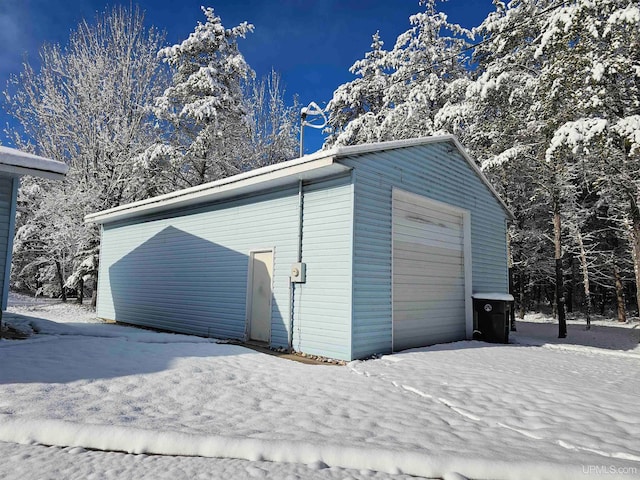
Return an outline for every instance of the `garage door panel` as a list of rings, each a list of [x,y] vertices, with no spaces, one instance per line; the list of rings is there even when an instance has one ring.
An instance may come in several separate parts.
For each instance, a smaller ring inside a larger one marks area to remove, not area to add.
[[[420,210],[416,212],[414,200],[407,200],[399,198],[397,194],[394,197],[394,209],[397,214],[395,218],[412,217],[418,215],[432,220],[433,223],[442,223],[448,225],[462,225],[462,221],[458,214],[441,210],[422,204]]]
[[[422,295],[425,289],[434,290],[438,289],[439,291],[446,292],[452,292],[452,295],[460,295],[460,289],[464,287],[464,281],[462,280],[450,277],[441,278],[437,278],[429,276],[417,277],[410,277],[404,276],[399,280],[395,279],[395,285],[394,292],[410,292],[415,295]]]
[[[457,248],[450,244],[425,241],[421,243],[411,243],[399,241],[394,241],[394,257],[398,257],[406,259],[413,259],[420,260],[424,258],[428,255],[437,256],[447,256],[461,259],[463,258],[461,253],[462,245],[458,245]]]
[[[464,218],[462,213],[446,209],[428,199],[397,190],[393,191],[393,322],[394,350],[409,348],[465,338],[466,328],[465,315]]]
[[[416,241],[418,236],[425,235],[435,238],[440,238],[445,241],[462,242],[462,237],[461,226],[456,226],[452,228],[439,225],[421,223],[413,219],[408,218],[394,222],[395,233],[397,239],[408,239],[411,241]]]
[[[453,316],[441,316],[443,317],[430,318],[429,320],[430,328],[428,334],[460,331],[460,327],[455,322],[456,318]],[[402,321],[402,328],[408,332],[411,336],[424,335],[424,319],[420,318],[408,318]]]
[[[402,303],[411,302],[415,303],[426,302],[439,301],[444,305],[451,304],[452,301],[457,301],[463,297],[460,294],[459,289],[451,287],[431,288],[424,287],[420,289],[397,288],[393,290],[393,294],[394,308],[402,309],[402,306],[398,305],[398,303]],[[428,309],[430,305],[426,305],[425,308]]]
[[[456,319],[460,314],[464,314],[464,304],[454,305],[442,307],[434,307],[431,312],[434,318],[451,318]],[[399,322],[405,322],[419,319],[423,321],[421,315],[424,309],[420,308],[416,308],[415,310],[411,309],[402,310],[394,312],[394,321]]]
[[[401,338],[394,337],[394,350],[400,350],[435,344],[438,343],[447,343],[464,335],[464,329],[454,324],[439,328],[434,328],[427,334],[424,333],[424,329],[417,329],[408,331],[408,335]]]
[[[459,265],[442,263],[436,264],[435,263],[430,265],[418,265],[407,267],[401,275],[394,275],[394,280],[404,284],[408,280],[412,282],[418,281],[419,278],[425,278],[428,274],[428,278],[434,280],[454,278],[460,279],[460,267]]]
[[[451,254],[451,251],[456,251],[462,248],[462,242],[452,242],[439,238],[432,238],[425,236],[413,242],[406,242],[401,239],[396,238],[395,247],[400,251],[413,251],[417,249],[426,253],[432,253],[429,249],[434,248],[450,252],[447,254]]]
[[[442,301],[439,299],[427,299],[403,302],[396,310],[398,312],[419,311],[423,311],[424,309],[428,309],[437,313],[441,310],[455,310],[458,308],[464,308],[465,304],[464,300],[456,298],[454,299],[446,299],[446,301]]]
[[[393,257],[394,265],[401,271],[406,268],[419,268],[423,269],[433,265],[443,265],[456,266],[462,269],[463,267],[463,258],[458,255],[446,255],[426,254],[419,257],[421,258],[411,258],[410,254],[401,255],[399,251],[398,254]]]
[[[434,209],[421,206],[420,210],[416,210],[413,205],[403,202],[396,202],[396,206],[395,211],[398,213],[395,218],[396,221],[401,221],[405,219],[417,220],[421,222],[431,223],[435,225],[440,225],[454,229],[456,225],[462,225],[462,222],[457,214],[453,213],[448,213]]]
[[[440,284],[455,285],[464,285],[456,268],[452,268],[446,265],[442,265],[439,267],[431,267],[424,269],[407,269],[407,273],[402,275],[394,275],[394,283],[398,285],[408,285],[412,284],[421,285],[436,285]]]

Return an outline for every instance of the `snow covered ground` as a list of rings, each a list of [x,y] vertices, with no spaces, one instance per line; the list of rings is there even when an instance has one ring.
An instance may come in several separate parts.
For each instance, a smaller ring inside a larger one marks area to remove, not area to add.
[[[614,319],[596,317],[591,321],[591,330],[586,330],[586,324],[583,318],[576,319],[570,317],[567,321],[567,338],[557,339],[558,329],[557,323],[553,318],[540,314],[527,314],[523,322],[518,322],[518,331],[514,336],[514,341],[534,345],[544,345],[549,348],[570,349],[580,351],[589,350],[589,347],[597,347],[601,354],[623,355],[640,355],[640,319],[634,318],[625,323],[619,323]]]
[[[40,332],[23,341],[0,341],[0,478],[20,479],[101,478],[191,479],[196,478],[359,479],[426,477],[511,479],[516,478],[634,478],[640,476],[640,356],[637,323],[623,326],[603,321],[589,335],[582,335],[583,325],[570,325],[568,341],[560,343],[547,319],[533,316],[520,323],[512,345],[461,342],[408,351],[374,360],[353,362],[344,367],[307,365],[196,337],[153,332],[122,326],[96,323],[90,311],[71,305],[49,304],[10,307],[10,320],[19,328]]]

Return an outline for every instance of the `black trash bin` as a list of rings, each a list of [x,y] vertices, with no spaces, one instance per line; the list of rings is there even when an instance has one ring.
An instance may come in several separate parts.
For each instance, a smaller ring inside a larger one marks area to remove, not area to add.
[[[474,320],[474,339],[495,343],[509,343],[510,318],[510,313],[513,306],[514,297],[508,294],[492,293],[477,293],[472,295],[473,300]]]

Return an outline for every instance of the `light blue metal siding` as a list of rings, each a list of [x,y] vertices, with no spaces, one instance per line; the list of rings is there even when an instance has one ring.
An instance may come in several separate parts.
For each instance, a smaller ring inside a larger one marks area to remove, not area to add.
[[[16,199],[19,182],[18,178],[0,174],[0,310],[6,310],[9,287],[9,279],[11,263],[11,257],[13,242],[15,215]]]
[[[351,360],[351,347],[352,247],[353,190],[350,176],[304,187],[303,248],[302,260],[306,263],[307,272],[306,283],[295,285],[294,337],[293,342],[294,349],[307,353],[342,359]]]
[[[471,211],[473,291],[506,292],[508,287],[505,213],[498,201],[452,144],[444,142],[365,154],[361,156],[341,159],[341,163],[354,167],[355,221],[354,232],[353,319],[353,358],[391,351],[391,291],[392,186]]]
[[[103,229],[98,296],[98,316],[124,322],[182,332],[224,338],[243,338],[245,333],[246,295],[249,255],[252,250],[274,248],[274,258],[271,342],[275,345],[288,345],[289,276],[291,264],[296,261],[298,211],[297,188],[183,211],[168,218],[135,219],[125,224],[105,225]]]

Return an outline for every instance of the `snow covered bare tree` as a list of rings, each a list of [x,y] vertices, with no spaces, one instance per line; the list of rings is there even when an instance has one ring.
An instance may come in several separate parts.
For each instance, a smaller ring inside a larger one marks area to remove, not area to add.
[[[250,123],[250,142],[242,162],[241,169],[245,170],[273,164],[294,158],[298,155],[299,116],[300,106],[295,96],[292,104],[288,105],[285,99],[285,93],[280,74],[273,69],[269,75],[257,81],[253,80],[249,82],[246,94],[249,111]]]
[[[90,263],[97,263],[99,237],[97,228],[83,225],[83,215],[146,197],[157,190],[149,172],[131,161],[152,143],[155,135],[147,107],[167,86],[161,63],[156,55],[164,37],[154,29],[145,28],[143,15],[139,11],[116,7],[96,17],[94,24],[83,20],[72,33],[66,46],[46,45],[41,48],[39,70],[26,63],[21,74],[13,78],[5,93],[6,107],[19,124],[9,132],[17,146],[44,156],[65,162],[71,167],[63,184],[40,181],[19,221],[13,281],[28,284],[48,285],[49,293],[62,294],[57,271],[46,266],[44,246],[61,245],[56,251],[66,251],[64,257],[51,250],[49,254],[50,266],[61,260],[61,271],[73,278],[72,287],[77,288],[86,274],[95,277],[95,270],[85,267]],[[38,276],[37,282],[24,278],[36,263],[43,269],[54,273]],[[54,230],[43,230],[42,224],[56,209]]]

